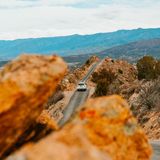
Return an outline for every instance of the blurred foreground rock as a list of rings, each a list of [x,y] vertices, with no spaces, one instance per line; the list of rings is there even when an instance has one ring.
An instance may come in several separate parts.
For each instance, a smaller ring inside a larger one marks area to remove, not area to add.
[[[99,98],[91,99],[82,107],[80,113],[69,123],[63,128],[59,131],[53,133],[49,136],[35,144],[29,144],[24,147],[13,155],[7,158],[7,160],[72,160],[135,160],[149,160],[151,155],[151,148],[145,135],[141,128],[137,125],[137,121],[132,115],[128,108],[128,106],[126,102],[118,96],[111,96],[109,97],[103,97]]]
[[[57,85],[64,75],[66,70],[66,65],[60,57],[54,56],[25,55],[23,55],[18,58],[10,63],[6,65],[2,71],[0,71],[0,156],[1,158],[12,151],[14,147],[16,147],[17,143],[20,143],[26,140],[25,138],[31,138],[33,135],[27,135],[29,128],[35,124],[37,118],[40,114],[43,109],[43,107],[46,102],[55,89]]]

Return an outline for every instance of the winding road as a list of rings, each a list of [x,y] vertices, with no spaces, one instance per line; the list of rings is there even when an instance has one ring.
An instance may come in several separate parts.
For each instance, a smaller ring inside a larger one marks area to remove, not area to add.
[[[68,104],[64,110],[63,113],[64,116],[63,117],[58,123],[60,127],[62,126],[68,121],[78,108],[78,107],[84,103],[87,99],[89,95],[89,90],[88,87],[86,91],[78,91],[76,90],[73,94]],[[82,82],[86,82],[92,73],[93,73],[97,66],[101,61],[100,62],[94,63],[90,69],[89,70],[85,77],[80,81]]]
[[[69,121],[74,113],[75,113],[79,106],[83,104],[87,99],[89,95],[89,89],[85,90],[87,91],[78,91],[76,90],[73,94],[68,104],[64,110],[63,113],[64,116],[63,117],[59,122],[60,123],[58,123],[60,127],[64,125],[67,121]],[[156,140],[158,141],[154,140],[156,141],[150,141],[150,145],[151,144],[153,149],[153,153],[152,160],[160,160],[160,141]],[[92,65],[92,66],[86,75],[81,81],[84,82],[86,82],[92,73],[93,73],[97,66],[97,65],[102,61],[98,62]]]

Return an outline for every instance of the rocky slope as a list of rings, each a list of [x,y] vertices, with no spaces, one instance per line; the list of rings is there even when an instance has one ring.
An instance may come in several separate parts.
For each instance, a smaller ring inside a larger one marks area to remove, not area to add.
[[[110,97],[105,97],[93,99],[88,100],[88,102],[82,106],[80,113],[69,123],[63,128],[59,131],[50,135],[36,144],[31,144],[24,147],[22,149],[6,159],[7,160],[23,159],[28,160],[69,160],[73,159],[82,160],[149,160],[151,155],[151,148],[148,142],[146,137],[129,110],[127,104],[124,100],[117,96],[112,96]]]
[[[153,56],[154,57],[160,58],[160,53],[159,55],[160,49],[160,38],[154,38],[156,39],[142,40],[130,43],[123,45],[118,46],[111,48],[108,49],[98,53],[98,54],[95,55],[102,57],[111,56],[113,58],[117,58],[117,59],[121,58],[127,59],[129,61],[133,62],[137,61],[140,57],[142,57],[147,54],[149,54]]]
[[[113,58],[120,59],[124,59],[128,61],[129,62],[134,63],[141,57],[142,57],[147,54],[155,57],[160,58],[160,38],[154,38],[156,39],[141,40],[125,44],[126,45],[121,45],[110,48],[107,49],[100,52],[94,52],[89,54],[73,55],[67,56],[63,58],[68,62],[79,62],[84,63],[86,59],[87,59],[93,55],[95,55],[101,58],[102,59],[108,56]]]
[[[9,153],[22,143],[30,139],[34,136],[34,128],[36,128],[36,120],[42,111],[46,102],[48,98],[54,91],[56,87],[64,75],[66,71],[66,65],[60,57],[54,56],[23,55],[6,65],[2,71],[0,71],[0,132],[0,157],[2,157]]]
[[[93,74],[91,79],[94,83],[95,80],[97,84],[99,80],[105,81],[107,79],[105,78],[113,79],[107,86],[107,91],[106,95],[119,94],[123,96],[124,98],[127,97],[128,97],[128,93],[125,93],[124,90],[126,87],[124,86],[128,85],[133,84],[133,80],[134,82],[137,78],[137,71],[134,66],[130,64],[126,61],[122,60],[114,60],[110,58],[105,58],[101,64],[94,74],[93,72]],[[106,71],[105,73],[106,70],[108,74],[105,75]],[[104,87],[106,86],[101,86]]]
[[[103,97],[91,99],[78,110],[74,117],[61,129],[57,124],[58,119],[62,117],[62,112],[69,99],[69,92],[73,92],[77,83],[87,72],[93,63],[97,61],[98,57],[91,57],[82,67],[77,69],[72,72],[65,73],[67,68],[62,59],[56,56],[28,56],[24,55],[4,67],[0,74],[0,105],[0,123],[2,124],[0,127],[0,157],[1,159],[11,154],[6,160],[16,160],[20,159],[31,160],[53,160],[87,159],[98,160],[149,160],[152,152],[146,136],[129,109],[128,103],[118,96]],[[116,93],[124,97],[130,104],[133,111],[138,111],[138,114],[134,113],[138,119],[139,124],[143,127],[148,135],[147,129],[149,122],[153,122],[156,120],[145,121],[148,123],[140,123],[143,117],[144,110],[139,110],[139,106],[143,106],[147,102],[142,103],[141,89],[137,89],[143,84],[147,84],[137,80],[137,71],[135,67],[125,61],[106,58],[97,68],[95,73],[99,73],[101,70],[106,69],[117,77],[112,82],[108,88],[107,96]],[[91,82],[93,75],[87,84],[95,88],[95,84]],[[133,100],[138,103],[137,107],[132,105]],[[151,115],[155,113],[158,118],[157,112],[150,112]],[[153,97],[159,93],[154,91]],[[154,83],[156,87],[159,81]],[[53,132],[49,129],[57,129]],[[64,75],[64,79],[60,81]],[[134,96],[136,92],[138,95]],[[48,135],[46,138],[46,131]]]
[[[160,139],[160,130],[159,132],[160,124],[159,116],[160,96],[160,89],[159,83],[160,85],[160,79],[152,80],[148,81],[144,80],[138,80],[137,75],[138,72],[135,66],[123,60],[114,60],[110,58],[106,58],[103,62],[99,68],[92,76],[91,80],[95,82],[96,80],[96,84],[98,87],[98,83],[100,83],[108,80],[107,77],[111,78],[112,80],[112,76],[114,76],[112,81],[106,85],[103,82],[101,88],[95,87],[99,90],[103,90],[106,86],[105,95],[119,94],[120,95],[128,101],[132,110],[134,114],[137,118],[138,119],[138,123],[143,127],[147,135],[150,139]],[[95,94],[92,96],[100,96],[100,95],[96,93],[100,93],[95,91]],[[103,75],[102,77],[103,73],[109,73],[104,76]],[[103,72],[106,70],[108,72]]]
[[[139,87],[139,92],[135,92],[130,98],[129,101],[134,114],[137,118],[139,122],[144,129],[146,133],[150,139],[160,139],[160,121],[159,117],[160,115],[159,111],[160,105],[160,78],[157,78],[159,79],[148,81],[143,81],[139,84],[141,84]]]

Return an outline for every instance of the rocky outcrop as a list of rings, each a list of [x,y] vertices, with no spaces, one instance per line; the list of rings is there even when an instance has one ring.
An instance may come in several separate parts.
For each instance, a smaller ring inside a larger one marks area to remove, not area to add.
[[[105,58],[99,66],[99,68],[92,74],[92,78],[91,79],[96,85],[95,94],[92,96],[98,96],[107,95],[118,94],[127,99],[134,93],[135,87],[138,84],[134,85],[133,86],[133,82],[136,81],[137,77],[137,71],[135,67],[127,62],[128,61],[120,60],[114,60],[110,58]],[[128,90],[128,86],[130,89],[132,90]]]
[[[60,57],[54,56],[25,55],[20,56],[20,57],[6,65],[0,73],[0,158],[7,154],[16,147],[16,146],[30,138],[34,135],[34,132],[29,133],[29,129],[35,125],[37,117],[38,117],[43,109],[44,104],[48,99],[48,98],[54,91],[57,85],[60,81],[64,75],[66,70],[66,65]]]
[[[111,71],[117,75],[117,79],[119,80],[121,84],[124,84],[126,82],[133,82],[136,78],[137,80],[137,71],[135,67],[127,62],[128,61],[122,60],[114,60],[110,58],[106,58],[101,65],[100,70],[102,69],[106,69]]]
[[[92,99],[88,100],[87,103],[82,106],[80,113],[69,123],[65,127],[37,143],[38,144],[31,144],[24,147],[19,151],[13,155],[7,158],[7,160],[23,159],[28,160],[69,160],[73,159],[80,160],[149,160],[151,155],[151,148],[145,135],[141,128],[137,124],[136,119],[132,115],[128,108],[127,103],[123,99],[118,96],[112,96],[108,97],[104,97]]]

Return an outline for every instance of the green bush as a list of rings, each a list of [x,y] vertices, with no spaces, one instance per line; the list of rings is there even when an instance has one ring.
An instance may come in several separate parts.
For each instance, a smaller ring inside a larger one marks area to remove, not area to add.
[[[114,73],[110,70],[103,69],[98,72],[94,72],[92,76],[92,81],[96,83],[104,79],[105,80],[111,83],[116,77],[115,73]]]
[[[95,91],[95,96],[103,96],[107,94],[109,84],[108,81],[104,80],[99,80],[101,81],[98,81]]]
[[[158,61],[151,56],[144,56],[144,57],[139,60],[138,60],[137,64],[138,74],[138,78],[139,80],[144,79],[149,80],[156,79],[160,74],[160,61]]]
[[[98,72],[94,72],[92,76],[92,81],[96,83],[97,85],[95,91],[95,96],[102,96],[107,94],[108,90],[108,86],[115,80],[117,76],[110,70],[103,69]]]

